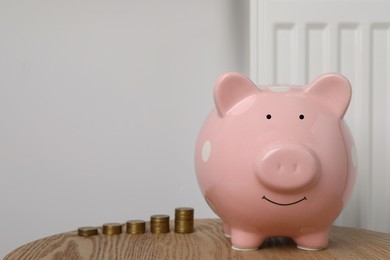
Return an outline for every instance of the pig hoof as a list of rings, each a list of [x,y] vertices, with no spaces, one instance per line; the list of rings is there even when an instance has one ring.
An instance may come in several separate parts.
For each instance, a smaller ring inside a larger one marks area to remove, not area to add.
[[[233,249],[237,251],[247,252],[250,251],[254,251],[258,250],[258,246],[257,248],[244,248],[238,247],[233,245],[232,248]]]
[[[298,245],[297,244],[297,248],[298,248],[302,250],[311,251],[316,251],[324,249],[322,248],[314,248],[306,247]]]

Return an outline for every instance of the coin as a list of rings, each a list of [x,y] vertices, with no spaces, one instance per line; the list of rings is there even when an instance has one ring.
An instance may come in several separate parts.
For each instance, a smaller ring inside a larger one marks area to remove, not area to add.
[[[192,233],[194,228],[194,222],[192,221],[175,221],[175,225],[174,229],[175,233],[183,233],[181,234],[188,233]]]
[[[193,226],[194,222],[194,220],[186,221],[181,221],[175,220],[175,226],[180,227],[186,227]]]
[[[175,219],[184,220],[192,220],[194,217],[194,209],[189,207],[180,207],[175,209]]]
[[[140,234],[145,233],[145,228],[146,224],[145,221],[141,220],[130,220],[126,222],[126,226],[128,228],[126,229],[128,234]]]
[[[169,233],[170,231],[169,220],[169,216],[167,215],[152,215],[150,221],[150,229],[151,233],[156,233],[154,234],[163,233]]]
[[[79,227],[78,230],[78,235],[81,236],[87,237],[90,236],[98,235],[98,228],[96,227]]]
[[[151,222],[166,222],[168,221],[169,223],[169,215],[152,215],[151,218]]]
[[[107,223],[103,225],[103,234],[106,235],[114,235],[121,234],[122,232],[122,224],[118,223]]]
[[[185,234],[194,232],[193,231],[194,225],[194,209],[189,207],[180,207],[175,209],[175,218],[174,225],[175,223],[174,229],[175,233]]]
[[[192,214],[193,216],[194,210],[192,207],[179,207],[175,209],[175,213],[178,214],[176,213],[185,214]]]

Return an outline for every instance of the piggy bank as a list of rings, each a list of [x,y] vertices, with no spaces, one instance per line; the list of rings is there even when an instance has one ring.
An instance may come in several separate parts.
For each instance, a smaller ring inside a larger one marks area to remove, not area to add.
[[[323,74],[306,86],[285,85],[257,86],[247,78],[238,73],[228,73],[221,76],[215,84],[214,93],[215,108],[208,116],[203,124],[197,139],[195,155],[195,167],[199,186],[207,202],[212,209],[223,221],[223,229],[226,236],[231,238],[232,248],[238,250],[257,250],[266,238],[279,236],[292,238],[299,249],[316,250],[327,247],[330,227],[345,206],[354,185],[356,169],[356,152],[352,137],[343,117],[348,107],[351,96],[351,86],[346,78],[338,74]]]

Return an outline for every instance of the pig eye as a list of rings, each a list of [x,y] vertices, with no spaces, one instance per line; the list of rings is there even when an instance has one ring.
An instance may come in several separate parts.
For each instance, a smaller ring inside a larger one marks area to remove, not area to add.
[[[300,116],[299,114],[299,119],[303,120],[304,119],[304,115],[302,113]]]
[[[267,119],[271,119],[272,116],[269,114],[267,114],[266,117]]]

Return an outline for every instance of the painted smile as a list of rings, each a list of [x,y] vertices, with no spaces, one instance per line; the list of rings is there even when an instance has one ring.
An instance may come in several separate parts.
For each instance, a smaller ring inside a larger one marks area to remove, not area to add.
[[[263,199],[267,200],[267,201],[280,206],[288,206],[296,204],[305,200],[308,200],[306,199],[308,198],[304,197],[301,199],[297,201],[290,203],[285,204],[281,203],[278,203],[273,201],[269,199],[264,195],[262,198]]]

